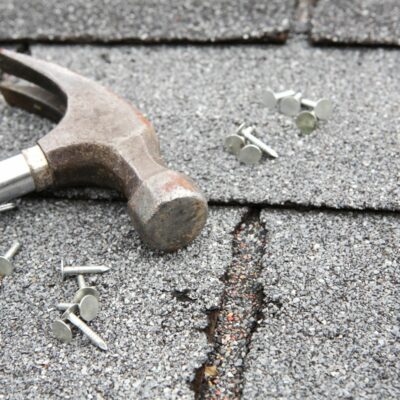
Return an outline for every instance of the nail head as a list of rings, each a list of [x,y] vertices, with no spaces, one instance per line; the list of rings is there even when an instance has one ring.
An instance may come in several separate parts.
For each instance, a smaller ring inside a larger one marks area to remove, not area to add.
[[[326,120],[330,118],[332,114],[332,108],[333,110],[332,102],[329,100],[324,98],[319,100],[318,100],[314,109],[314,112],[317,117],[322,120]]]
[[[2,256],[0,256],[0,276],[7,276],[11,275],[14,269],[14,267],[12,263],[6,258]]]
[[[241,148],[245,145],[245,141],[243,137],[237,134],[233,134],[226,137],[225,142],[225,148],[228,152],[232,154],[237,155],[239,154]]]
[[[90,321],[94,319],[98,314],[100,308],[100,304],[98,299],[95,296],[91,295],[87,295],[82,298],[82,299],[79,304],[79,306],[80,316],[86,321]]]
[[[69,325],[64,321],[60,319],[57,319],[53,322],[52,326],[52,330],[54,337],[61,341],[66,343],[70,343],[72,340],[72,331]]]
[[[301,130],[302,133],[307,134],[308,134],[315,130],[317,126],[317,119],[314,113],[308,111],[304,111],[300,113],[299,114],[296,119],[296,123],[297,127]]]
[[[269,108],[275,108],[277,104],[277,100],[275,94],[272,90],[267,90],[262,93],[262,101],[265,106]]]
[[[282,114],[289,116],[294,116],[299,113],[299,112],[301,108],[300,102],[293,96],[289,96],[282,99],[279,104],[279,109]]]
[[[257,164],[260,160],[262,156],[262,153],[259,147],[252,144],[247,144],[249,145],[244,146],[241,150],[238,157],[239,161],[249,165]]]
[[[79,289],[76,293],[73,299],[73,302],[76,303],[80,303],[81,300],[86,296],[91,295],[89,296],[94,296],[98,301],[99,299],[99,292],[93,287],[86,287]]]

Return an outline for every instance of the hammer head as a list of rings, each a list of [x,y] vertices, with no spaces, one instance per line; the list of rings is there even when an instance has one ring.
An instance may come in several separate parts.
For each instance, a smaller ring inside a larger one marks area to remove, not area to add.
[[[189,179],[183,175],[173,171],[168,170],[150,177],[136,192],[128,202],[129,211],[135,226],[142,234],[145,241],[155,248],[179,248],[182,241],[188,244],[193,238],[193,232],[200,232],[204,225],[207,213],[204,199]]]
[[[5,50],[0,50],[0,69],[28,81],[38,86],[26,85],[2,84],[0,89],[8,103],[59,122],[54,129],[38,141],[38,146],[36,150],[45,161],[46,166],[36,170],[30,156],[26,156],[37,191],[52,186],[58,187],[84,185],[95,185],[117,189],[127,197],[129,210],[134,226],[144,241],[153,248],[169,251],[175,250],[188,244],[200,233],[207,219],[207,202],[193,181],[182,174],[168,169],[161,158],[158,139],[151,124],[130,104],[101,85],[57,65]]]

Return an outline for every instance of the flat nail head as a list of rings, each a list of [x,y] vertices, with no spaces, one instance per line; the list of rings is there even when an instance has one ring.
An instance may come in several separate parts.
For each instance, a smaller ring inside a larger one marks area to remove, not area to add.
[[[80,315],[84,320],[88,321],[92,321],[98,314],[100,308],[100,304],[98,299],[94,296],[90,295],[85,295],[82,299],[79,304],[79,309]]]
[[[73,301],[75,303],[80,303],[80,302],[85,296],[89,295],[93,296],[97,299],[99,300],[99,292],[93,287],[86,287],[78,290],[74,296]]]
[[[260,160],[262,156],[262,153],[259,147],[252,144],[247,144],[249,145],[244,146],[241,150],[238,157],[239,161],[249,165],[257,164]]]
[[[317,117],[318,118],[322,120],[326,120],[330,118],[331,117],[333,108],[332,103],[330,100],[324,98],[317,101],[316,105],[314,109],[314,112]]]
[[[52,324],[52,328],[53,336],[59,340],[66,343],[70,343],[72,340],[72,331],[69,325],[64,321],[60,319],[56,319]]]
[[[263,92],[262,97],[262,101],[264,105],[268,108],[275,108],[277,104],[277,100],[274,92],[270,90],[267,90]]]
[[[232,154],[237,155],[239,154],[241,148],[245,145],[245,141],[243,137],[237,134],[232,134],[232,135],[227,136],[224,143],[226,151],[227,151]]]
[[[304,111],[300,113],[299,114],[296,119],[296,124],[299,129],[300,129],[302,133],[307,134],[308,134],[315,130],[317,126],[317,119],[313,112],[305,111]]]
[[[0,276],[7,276],[11,275],[14,269],[14,267],[12,263],[6,258],[2,256],[0,256]]]
[[[299,101],[293,96],[289,96],[282,99],[279,104],[279,111],[283,114],[289,116],[294,116],[298,114],[301,108],[301,105]]]

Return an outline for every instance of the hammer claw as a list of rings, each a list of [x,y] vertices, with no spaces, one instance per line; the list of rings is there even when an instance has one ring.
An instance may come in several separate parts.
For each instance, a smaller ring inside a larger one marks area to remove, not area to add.
[[[36,59],[25,54],[17,53],[4,49],[0,49],[0,68],[2,71],[35,84],[44,89],[66,98],[66,90],[65,83],[67,82],[64,76],[64,73],[69,71],[54,64],[48,63],[44,61]]]
[[[59,122],[63,116],[66,108],[65,101],[57,96],[37,86],[17,84],[4,82],[0,84],[0,91],[9,105],[20,108],[31,113],[37,114],[54,122]]]

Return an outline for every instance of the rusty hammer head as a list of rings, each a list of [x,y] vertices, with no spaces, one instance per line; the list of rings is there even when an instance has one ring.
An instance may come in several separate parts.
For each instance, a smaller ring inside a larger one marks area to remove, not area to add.
[[[10,159],[0,162],[0,202],[33,190],[42,190],[46,188],[83,185],[94,185],[118,189],[128,200],[128,207],[134,226],[144,241],[153,248],[170,251],[183,247],[194,239],[204,226],[207,216],[207,204],[205,198],[191,179],[166,167],[160,155],[159,143],[152,125],[130,104],[99,84],[57,65],[17,53],[0,49],[0,70],[31,82],[38,86],[3,83],[0,90],[8,103],[59,122],[54,129],[38,141],[37,145]],[[15,170],[10,177],[10,169]]]

